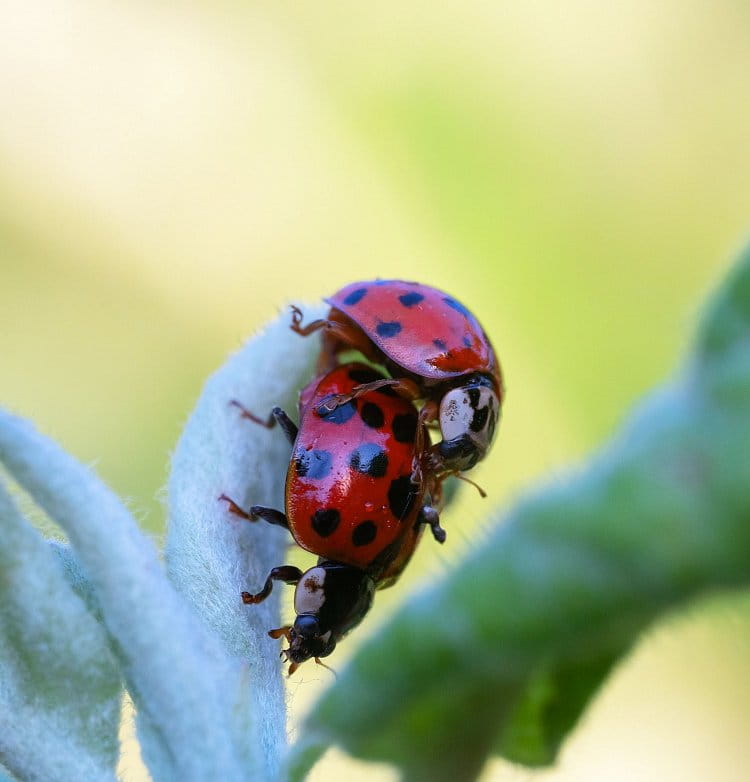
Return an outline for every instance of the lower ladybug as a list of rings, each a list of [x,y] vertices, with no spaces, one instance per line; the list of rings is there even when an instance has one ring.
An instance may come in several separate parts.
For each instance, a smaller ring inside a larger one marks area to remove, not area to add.
[[[327,317],[302,326],[302,312],[293,306],[292,329],[303,337],[322,330],[323,346],[318,371],[325,371],[335,364],[339,353],[352,348],[389,371],[391,379],[364,383],[353,391],[330,401],[329,405],[343,404],[377,387],[388,385],[406,398],[425,400],[420,415],[420,423],[439,422],[442,439],[429,449],[429,463],[434,471],[455,473],[469,469],[485,456],[494,438],[504,392],[500,367],[489,339],[474,315],[454,297],[428,285],[397,280],[376,280],[352,283],[324,300],[332,306]]]
[[[417,469],[427,437],[412,403],[394,393],[388,386],[367,391],[329,409],[325,403],[332,398],[351,393],[356,387],[386,379],[365,364],[342,364],[310,384],[300,394],[300,424],[299,429],[282,409],[276,407],[267,421],[260,419],[235,402],[245,417],[269,427],[278,423],[293,446],[286,482],[285,499],[286,512],[256,505],[245,511],[224,494],[219,498],[228,502],[230,511],[250,521],[262,520],[288,528],[297,544],[320,557],[317,565],[304,572],[288,564],[272,569],[260,593],[242,593],[244,603],[259,603],[271,593],[274,580],[296,585],[294,605],[297,617],[293,625],[270,631],[272,638],[285,637],[290,643],[285,652],[292,673],[302,661],[329,656],[339,639],[360,622],[370,608],[375,590],[394,584],[417,546],[424,525],[430,526],[437,541],[446,540],[437,512],[431,505],[431,474]]]

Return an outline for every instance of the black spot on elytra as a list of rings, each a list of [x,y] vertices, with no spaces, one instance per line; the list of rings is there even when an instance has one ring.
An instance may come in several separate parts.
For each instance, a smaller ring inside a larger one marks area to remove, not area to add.
[[[348,374],[349,378],[358,384],[363,384],[372,382],[383,379],[383,376],[373,369],[366,367],[358,367],[353,369],[349,370]]]
[[[404,475],[391,482],[388,492],[388,498],[390,510],[398,520],[402,520],[408,516],[412,509],[417,496],[418,486],[412,482],[410,475]]]
[[[440,350],[445,351],[447,350],[447,344],[444,340],[437,338],[433,340],[433,344]]]
[[[357,525],[352,532],[352,543],[356,546],[364,546],[369,544],[375,539],[377,532],[377,528],[374,522],[369,520],[365,520]]]
[[[360,288],[355,290],[350,293],[342,300],[345,305],[351,306],[355,305],[362,300],[362,299],[367,293],[367,288]]]
[[[374,478],[382,477],[386,474],[388,466],[388,458],[386,452],[379,446],[373,443],[365,443],[353,451],[350,458],[350,466],[356,471]]]
[[[378,429],[382,427],[384,423],[384,416],[383,412],[379,406],[372,402],[365,402],[360,409],[360,415],[365,424],[371,428]]]
[[[421,302],[424,298],[423,295],[415,291],[400,295],[398,298],[402,305],[408,308],[410,308]]]
[[[330,412],[324,409],[326,397],[318,404],[317,412],[321,419],[329,423],[340,425],[349,421],[356,411],[356,403],[352,400],[340,405]]]
[[[399,334],[402,329],[402,325],[397,321],[391,321],[389,322],[381,322],[376,327],[376,331],[379,336],[386,338],[390,338]]]
[[[473,344],[473,342],[469,336],[465,335],[463,338],[463,345],[467,348],[471,348]]]
[[[327,509],[317,509],[311,518],[313,530],[321,537],[327,537],[334,533],[338,527],[340,522],[340,515],[337,510],[331,508]]]
[[[415,439],[417,427],[417,413],[405,413],[394,416],[392,428],[395,439],[399,442],[404,443],[412,443]]]
[[[301,477],[306,477],[315,480],[319,480],[327,476],[331,472],[333,458],[331,452],[320,449],[313,449],[308,451],[304,450],[299,451],[295,456],[294,462],[297,475]]]
[[[489,411],[489,407],[484,407],[475,411],[470,424],[470,429],[474,432],[479,432],[483,430],[487,422]]]
[[[470,400],[471,408],[476,409],[479,403],[480,399],[480,393],[479,389],[475,388],[469,388],[467,392]]]

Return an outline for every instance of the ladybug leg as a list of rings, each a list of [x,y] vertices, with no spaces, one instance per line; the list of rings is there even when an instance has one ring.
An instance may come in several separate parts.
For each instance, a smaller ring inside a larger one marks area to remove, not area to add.
[[[242,418],[246,418],[257,424],[269,429],[274,427],[278,423],[290,443],[293,444],[297,436],[298,431],[298,427],[289,417],[284,410],[278,407],[273,408],[267,419],[263,419],[257,416],[245,408],[239,401],[232,399],[229,404],[239,408]]]
[[[291,642],[291,638],[290,634],[291,630],[291,625],[287,625],[282,627],[274,629],[268,631],[268,635],[275,640],[283,637],[289,642]]]
[[[424,506],[420,511],[417,519],[417,523],[426,524],[430,526],[434,539],[439,543],[444,543],[447,537],[446,532],[440,525],[440,521],[438,511],[434,508],[430,506]]]
[[[373,352],[368,339],[355,324],[336,318],[336,311],[332,311],[331,316],[327,319],[317,319],[304,326],[302,325],[303,313],[298,307],[291,305],[292,321],[290,329],[301,336],[307,336],[319,330],[325,330],[327,340],[329,334],[334,339],[353,349],[364,349],[369,353]]]
[[[289,529],[288,521],[285,515],[280,511],[262,506],[257,505],[251,506],[248,512],[244,510],[227,495],[223,494],[217,500],[228,502],[228,511],[248,521],[254,522],[261,519],[269,523],[285,527]]]
[[[298,431],[298,427],[289,417],[284,410],[278,407],[274,407],[272,411],[272,415],[281,428],[290,444],[293,445],[297,437]]]
[[[342,349],[352,349],[357,350],[370,359],[377,360],[378,352],[361,329],[336,310],[331,310],[329,318],[315,320],[304,326],[302,325],[303,313],[297,306],[291,306],[292,320],[290,327],[292,331],[301,336],[308,336],[316,331],[323,330],[323,347],[318,362],[318,372],[327,372],[337,364],[336,356]]]
[[[302,576],[302,572],[299,568],[288,565],[284,565],[272,569],[261,591],[255,594],[242,591],[241,596],[244,604],[258,604],[265,600],[270,594],[272,590],[274,581],[282,581],[287,584],[292,585],[296,585]]]
[[[321,329],[327,328],[333,323],[326,319],[318,319],[313,321],[305,326],[301,325],[304,316],[303,312],[295,305],[291,305],[292,319],[290,326],[291,330],[297,334],[305,337]]]
[[[418,455],[422,455],[425,449],[428,444],[425,437],[425,426],[428,426],[437,419],[439,407],[437,403],[433,400],[427,400],[419,412],[417,431],[415,443],[415,450]]]
[[[425,472],[425,468],[430,472],[434,472],[432,464],[428,457],[429,455],[429,438],[427,437],[426,428],[431,420],[437,417],[438,405],[432,400],[428,400],[419,411],[415,442],[415,454],[413,462],[413,480],[417,483],[421,483]],[[435,486],[440,486],[438,482]]]
[[[384,379],[359,385],[353,388],[351,392],[344,394],[337,394],[327,397],[317,408],[317,412],[321,417],[331,413],[337,408],[369,392],[389,388],[399,396],[411,401],[421,397],[422,393],[417,384],[408,379]]]

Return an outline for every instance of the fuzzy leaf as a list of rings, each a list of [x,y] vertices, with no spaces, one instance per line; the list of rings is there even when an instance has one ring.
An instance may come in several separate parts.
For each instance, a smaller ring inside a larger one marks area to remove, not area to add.
[[[159,563],[157,552],[116,496],[88,470],[62,451],[56,444],[36,432],[28,423],[0,409],[0,459],[14,478],[67,533],[83,570],[88,576],[124,677],[137,708],[142,751],[154,780],[219,779],[230,781],[245,779],[243,763],[231,739],[232,710],[242,698],[242,671],[228,660],[218,639],[206,632],[188,604],[176,593]]]
[[[167,570],[174,584],[193,605],[206,624],[219,635],[228,654],[247,665],[248,714],[237,713],[239,740],[247,750],[248,778],[277,779],[280,754],[285,744],[285,702],[279,658],[279,643],[267,637],[268,629],[280,626],[279,595],[283,587],[276,586],[270,598],[256,606],[244,606],[239,596],[242,590],[258,591],[272,567],[283,564],[291,539],[287,531],[263,523],[251,524],[229,513],[226,504],[216,499],[224,492],[243,507],[258,504],[284,509],[284,482],[292,448],[279,427],[269,430],[241,417],[238,408],[230,405],[230,400],[237,400],[264,419],[274,406],[281,406],[296,420],[297,392],[310,379],[319,339],[303,339],[289,330],[289,314],[284,313],[261,334],[254,337],[208,380],[173,455],[169,492],[170,515],[166,549]],[[314,318],[321,313],[305,309]]]
[[[395,762],[410,780],[470,780],[477,775],[490,752],[531,766],[548,764],[603,679],[649,624],[666,612],[709,590],[746,586],[750,581],[750,459],[750,256],[748,252],[714,301],[697,340],[698,349],[678,381],[653,395],[624,426],[619,436],[578,473],[534,494],[497,523],[493,532],[437,585],[412,599],[378,636],[363,647],[307,719],[305,737],[289,758],[290,777],[299,780],[323,749],[334,742],[361,758]]]
[[[2,666],[0,680],[0,760],[21,780],[54,780],[76,782],[80,780],[113,780],[118,751],[121,687],[120,676],[104,630],[70,587],[55,556],[41,536],[23,517],[0,483],[0,659]]]
[[[100,607],[96,599],[92,584],[84,572],[74,552],[70,546],[59,541],[49,540],[48,545],[62,566],[64,575],[72,589],[84,602],[95,619],[99,622],[103,621]]]

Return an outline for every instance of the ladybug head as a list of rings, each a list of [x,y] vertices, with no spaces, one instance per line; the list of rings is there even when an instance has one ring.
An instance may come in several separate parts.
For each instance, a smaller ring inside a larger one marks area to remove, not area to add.
[[[268,631],[272,638],[285,638],[290,645],[281,653],[290,664],[288,674],[293,674],[300,664],[311,658],[321,665],[320,658],[330,655],[336,647],[337,641],[361,621],[371,606],[375,586],[373,580],[365,571],[344,564],[326,560],[320,562],[301,576],[296,586],[294,604],[296,615],[295,624]]]
[[[330,629],[322,634],[318,618],[309,614],[297,615],[294,625],[283,632],[290,644],[282,653],[290,664],[288,675],[292,676],[300,664],[311,658],[318,660],[331,654],[336,646],[336,642]]]
[[[439,413],[442,441],[435,446],[434,455],[442,468],[460,471],[468,470],[484,457],[492,443],[500,411],[500,402],[493,383],[488,377],[481,375],[472,375],[460,385],[446,392],[441,401]]]

